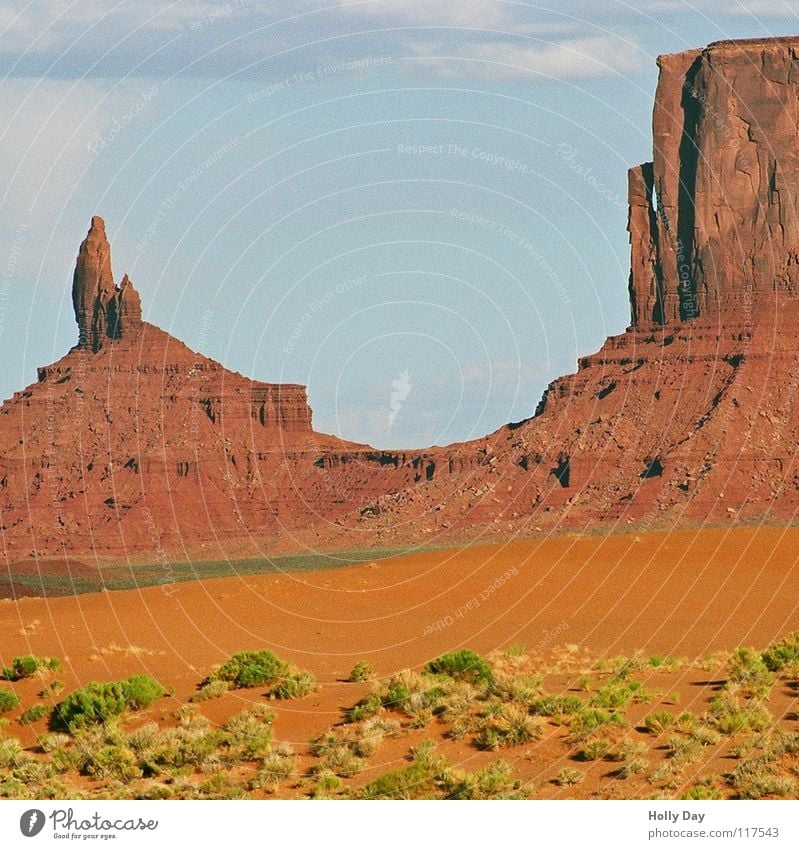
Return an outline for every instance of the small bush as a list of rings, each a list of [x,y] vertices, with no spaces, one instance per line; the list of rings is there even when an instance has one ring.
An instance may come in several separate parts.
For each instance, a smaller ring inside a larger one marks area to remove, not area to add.
[[[606,757],[610,753],[611,745],[607,739],[597,738],[592,740],[587,741],[577,753],[577,758],[582,761],[591,761],[600,760]]]
[[[756,698],[767,698],[774,683],[774,678],[759,654],[753,649],[744,647],[736,650],[731,654],[730,663],[729,680],[739,685],[740,690],[743,694]]]
[[[520,745],[538,739],[542,736],[544,721],[539,717],[530,716],[527,711],[512,704],[501,706],[498,711],[489,710],[484,713],[475,742],[479,748],[489,750],[501,747]]]
[[[680,799],[698,801],[723,799],[724,795],[710,783],[699,782],[691,787],[681,795]]]
[[[584,773],[577,769],[572,767],[563,767],[553,781],[560,786],[571,786],[580,783],[585,777]]]
[[[586,706],[584,701],[577,696],[571,695],[549,695],[535,701],[530,706],[531,713],[537,715],[561,718],[578,714],[584,710]]]
[[[329,799],[334,797],[342,787],[342,781],[338,776],[330,772],[319,773],[311,793],[311,798],[316,799]]]
[[[118,781],[126,783],[142,776],[142,771],[138,766],[134,753],[124,745],[109,745],[102,748],[96,753],[87,758],[81,768],[83,774],[99,779],[111,777]]]
[[[159,682],[146,675],[135,675],[125,680],[106,683],[92,682],[85,687],[72,692],[56,708],[53,715],[54,725],[72,731],[90,724],[101,723],[128,710],[135,710],[147,708],[165,693]]]
[[[263,686],[268,688],[266,695],[274,698],[285,699],[299,697],[307,694],[315,688],[315,681],[310,672],[301,670],[267,650],[236,653],[210,676],[209,682],[222,681],[238,688],[249,688]]]
[[[40,671],[56,671],[60,665],[58,658],[40,658],[33,655],[27,655],[13,658],[11,666],[3,669],[0,677],[10,681],[15,681],[34,676]]]
[[[360,661],[355,664],[350,673],[347,680],[352,683],[368,681],[374,677],[375,671],[373,666],[366,661]]]
[[[0,689],[0,713],[4,713],[10,711],[18,705],[20,701],[20,697],[12,691],[5,689]]]
[[[673,724],[674,720],[673,716],[666,711],[655,711],[647,715],[644,720],[644,725],[652,734],[661,734],[670,729]]]
[[[225,681],[239,688],[249,688],[271,684],[284,676],[289,672],[290,666],[287,662],[279,658],[269,650],[242,652],[235,654],[212,674],[211,680],[220,680]]]
[[[452,775],[451,790],[448,786],[447,798],[463,800],[516,800],[525,798],[521,782],[513,778],[511,766],[503,760],[497,760],[471,774]]]
[[[712,698],[710,707],[711,711],[710,721],[721,734],[731,735],[746,731],[762,731],[771,725],[772,721],[770,714],[758,705],[744,704],[736,698],[727,693],[723,693],[719,696]]]
[[[223,696],[228,692],[229,686],[228,682],[220,679],[208,681],[202,685],[197,692],[192,695],[190,701],[195,703],[202,702],[207,700],[219,698]]]
[[[270,697],[278,699],[286,699],[299,698],[308,695],[316,689],[316,683],[314,677],[310,672],[303,670],[293,670],[289,672],[272,687],[269,693]]]
[[[425,670],[436,675],[442,675],[468,681],[474,684],[490,684],[493,679],[493,673],[484,659],[477,653],[469,649],[463,649],[459,651],[446,653],[431,661],[426,665]]]
[[[795,631],[788,634],[780,640],[770,645],[762,654],[762,660],[768,670],[773,672],[779,671],[788,665],[799,661],[799,631]]]
[[[39,694],[40,698],[46,699],[50,699],[60,694],[65,688],[64,682],[59,679],[55,679],[46,685]]]
[[[51,708],[43,704],[36,704],[24,711],[20,718],[20,724],[32,724],[42,719],[51,713]]]
[[[598,708],[588,708],[580,713],[575,715],[570,723],[570,742],[577,743],[584,741],[600,728],[624,724],[623,716],[615,711],[610,711]]]

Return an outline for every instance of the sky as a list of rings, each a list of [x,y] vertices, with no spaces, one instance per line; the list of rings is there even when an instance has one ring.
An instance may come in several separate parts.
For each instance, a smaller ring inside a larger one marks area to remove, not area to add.
[[[142,296],[146,318],[225,366],[259,380],[306,384],[317,429],[384,448],[411,448],[475,438],[532,414],[546,385],[629,324],[626,171],[651,157],[651,111],[657,76],[656,57],[725,38],[799,34],[799,0],[562,0],[538,3],[515,0],[230,0],[226,2],[139,0],[0,0],[0,399],[36,380],[36,367],[60,358],[78,339],[69,295],[75,255],[94,213],[106,219],[116,279],[128,272]]]

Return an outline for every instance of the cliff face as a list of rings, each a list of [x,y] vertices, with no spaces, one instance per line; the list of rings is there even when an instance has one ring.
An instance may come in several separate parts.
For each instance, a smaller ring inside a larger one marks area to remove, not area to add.
[[[738,42],[718,42],[705,49],[659,57],[660,76],[653,115],[654,161],[630,170],[630,226],[633,256],[631,273],[632,319],[634,326],[660,325],[700,318],[712,320],[725,312],[725,321],[748,322],[752,314],[783,296],[795,297],[799,280],[799,233],[796,204],[799,181],[799,105],[796,98],[799,81],[799,39],[769,39]]]

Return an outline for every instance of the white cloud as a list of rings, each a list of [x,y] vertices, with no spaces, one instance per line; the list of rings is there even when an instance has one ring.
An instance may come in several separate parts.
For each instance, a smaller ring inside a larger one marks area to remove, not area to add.
[[[461,47],[446,55],[423,55],[430,52],[429,45],[416,45],[415,50],[420,62],[444,77],[476,76],[496,80],[512,80],[536,76],[557,79],[568,79],[610,76],[637,72],[643,65],[644,54],[634,42],[611,36],[597,36],[566,40],[542,46],[531,46],[514,42],[502,41],[480,42]]]
[[[406,25],[438,25],[489,28],[497,28],[507,24],[510,19],[508,5],[494,0],[372,0],[362,3],[352,3],[347,0],[338,0],[338,4],[344,12],[354,16],[400,19]]]
[[[760,17],[795,18],[799,17],[799,8],[795,0],[727,0],[721,8],[729,14],[743,16],[741,15]]]

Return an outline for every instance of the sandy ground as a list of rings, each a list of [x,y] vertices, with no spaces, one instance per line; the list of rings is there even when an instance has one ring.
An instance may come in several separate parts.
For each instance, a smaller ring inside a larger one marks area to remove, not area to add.
[[[58,656],[63,662],[58,675],[69,687],[144,671],[175,688],[174,698],[160,702],[165,717],[192,694],[210,669],[236,651],[266,647],[312,671],[323,687],[307,698],[278,704],[277,736],[301,746],[341,718],[341,709],[353,705],[370,687],[343,681],[357,660],[369,660],[380,676],[420,665],[441,653],[464,645],[485,653],[521,644],[533,655],[546,655],[572,645],[606,657],[642,651],[692,659],[745,644],[761,647],[799,625],[799,529],[736,529],[611,536],[575,536],[426,552],[333,571],[220,579],[55,599],[26,598],[0,601],[1,663],[23,653]],[[259,698],[257,691],[237,691],[201,706],[206,716],[221,720]],[[454,743],[452,757],[472,769],[491,756]],[[383,767],[405,756],[408,739],[380,753]],[[683,707],[690,707],[696,684],[687,674],[676,686],[684,692]],[[32,697],[40,683],[20,682],[18,693]],[[34,741],[36,727],[22,731]]]

